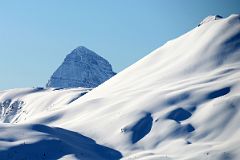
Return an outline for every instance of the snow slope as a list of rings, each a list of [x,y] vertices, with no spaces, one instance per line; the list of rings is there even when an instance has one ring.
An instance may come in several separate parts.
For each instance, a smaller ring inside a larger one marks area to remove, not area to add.
[[[17,124],[0,124],[0,156],[6,159],[10,155],[12,160],[20,156],[24,158],[36,159],[42,156],[46,159],[129,159],[151,160],[156,159],[182,159],[193,160],[198,159],[225,160],[240,159],[240,125],[240,41],[240,15],[232,15],[227,18],[212,20],[197,27],[182,36],[168,42],[145,57],[80,98],[63,108],[44,115],[40,113],[28,117],[27,121],[20,120]],[[52,147],[43,144],[47,141]],[[40,146],[48,146],[46,150]],[[31,146],[31,153],[27,152]],[[21,132],[27,135],[22,137]],[[59,145],[63,146],[60,152]],[[98,151],[97,147],[104,148]]]
[[[78,99],[87,93],[92,89],[88,88],[78,88],[68,89],[50,88],[46,89],[42,88],[21,88],[19,89],[12,89],[0,92],[0,122],[7,123],[12,123],[25,122],[29,117],[33,117],[37,114],[43,115],[47,115],[53,111],[61,109]]]
[[[48,87],[61,88],[71,88],[76,87],[93,88],[99,85],[110,78],[116,74],[112,71],[112,67],[110,63],[106,60],[92,51],[82,46],[75,48],[70,54],[68,54],[64,60],[64,61],[60,66],[53,74],[48,82],[46,86]]]

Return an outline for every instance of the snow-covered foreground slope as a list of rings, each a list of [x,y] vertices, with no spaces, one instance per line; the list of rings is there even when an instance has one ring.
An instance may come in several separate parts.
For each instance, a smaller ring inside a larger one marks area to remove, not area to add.
[[[240,159],[240,125],[240,41],[240,15],[231,15],[230,17],[216,20],[212,18],[180,37],[167,43],[139,61],[85,95],[59,110],[49,112],[45,115],[40,113],[28,117],[27,121],[19,120],[18,124],[0,124],[0,157],[15,159],[19,157],[31,159],[61,159],[139,159],[143,160],[158,159],[213,159],[217,160],[234,159]]]

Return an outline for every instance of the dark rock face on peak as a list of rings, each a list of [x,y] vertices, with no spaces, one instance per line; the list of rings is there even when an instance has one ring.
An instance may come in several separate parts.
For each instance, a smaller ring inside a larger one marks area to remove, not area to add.
[[[92,51],[82,46],[80,46],[72,51],[71,53],[67,55],[62,64],[53,74],[47,84],[46,87],[60,88],[72,88],[77,87],[92,88],[96,87],[116,74],[112,71],[112,67],[110,63],[106,60]]]
[[[216,20],[222,19],[223,17],[219,15],[210,15],[212,16],[208,16],[199,23],[198,26],[201,26],[203,24]]]

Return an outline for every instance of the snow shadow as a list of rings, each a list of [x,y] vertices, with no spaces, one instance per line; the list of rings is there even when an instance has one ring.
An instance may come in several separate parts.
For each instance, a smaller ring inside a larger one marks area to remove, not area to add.
[[[190,94],[188,93],[183,93],[181,94],[180,94],[171,98],[168,99],[165,103],[165,105],[170,106],[171,105],[175,105],[181,102],[190,98]]]
[[[193,115],[188,111],[182,108],[178,108],[174,110],[169,113],[166,117],[167,119],[176,120],[174,121],[179,122],[187,119]]]
[[[9,159],[13,160],[26,159],[43,160],[47,160],[52,159],[50,160],[58,159],[66,155],[74,155],[78,159],[87,159],[110,160],[117,160],[121,158],[122,154],[118,151],[96,143],[95,141],[91,139],[76,132],[71,131],[61,128],[53,128],[43,125],[34,125],[29,128],[34,131],[44,133],[45,137],[40,140],[35,142],[29,143],[27,141],[17,146],[11,147],[6,150],[0,150],[0,159],[3,160],[9,160]]]
[[[197,108],[200,105],[210,100],[214,100],[213,99],[221,97],[227,95],[229,92],[230,94],[231,88],[231,86],[226,86],[228,87],[225,87],[211,91],[208,93],[202,96],[202,97],[195,101],[190,104],[191,107],[192,105],[192,108],[188,108],[188,109],[190,112],[194,112]]]
[[[146,115],[144,117],[139,120],[138,121],[131,129],[130,127],[130,130],[132,133],[131,141],[133,144],[136,143],[144,137],[151,131],[153,119],[151,115],[151,113],[146,113]]]
[[[216,98],[223,96],[227,94],[231,91],[231,87],[224,87],[226,88],[221,88],[221,89],[210,92],[206,97],[206,99],[210,100]]]
[[[63,90],[65,88],[54,88],[53,91]]]
[[[174,137],[179,137],[180,135],[180,137],[188,134],[189,133],[193,132],[194,130],[195,132],[195,128],[190,124],[185,124],[187,125],[179,125],[179,127],[178,127],[174,130],[172,131],[171,135]]]
[[[41,119],[39,123],[40,123],[44,124],[53,122],[61,118],[63,116],[60,114],[55,114],[57,115],[52,115],[46,118]]]
[[[33,91],[34,92],[44,91],[46,89],[42,87],[35,87]]]
[[[84,95],[88,93],[89,92],[83,92],[81,93],[69,101],[68,104],[69,104],[75,101]]]

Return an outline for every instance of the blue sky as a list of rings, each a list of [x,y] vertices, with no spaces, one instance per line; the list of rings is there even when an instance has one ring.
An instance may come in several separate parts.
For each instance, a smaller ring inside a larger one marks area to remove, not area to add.
[[[166,42],[186,32],[195,27],[204,18],[209,15],[219,14],[225,17],[233,13],[240,13],[240,0],[138,0],[39,0],[0,0],[0,71],[1,75],[0,82],[0,89],[4,89],[20,87],[44,86],[51,75],[62,62],[66,55],[78,46],[83,45],[99,54],[103,57],[110,61],[115,71],[118,72],[129,66]]]

